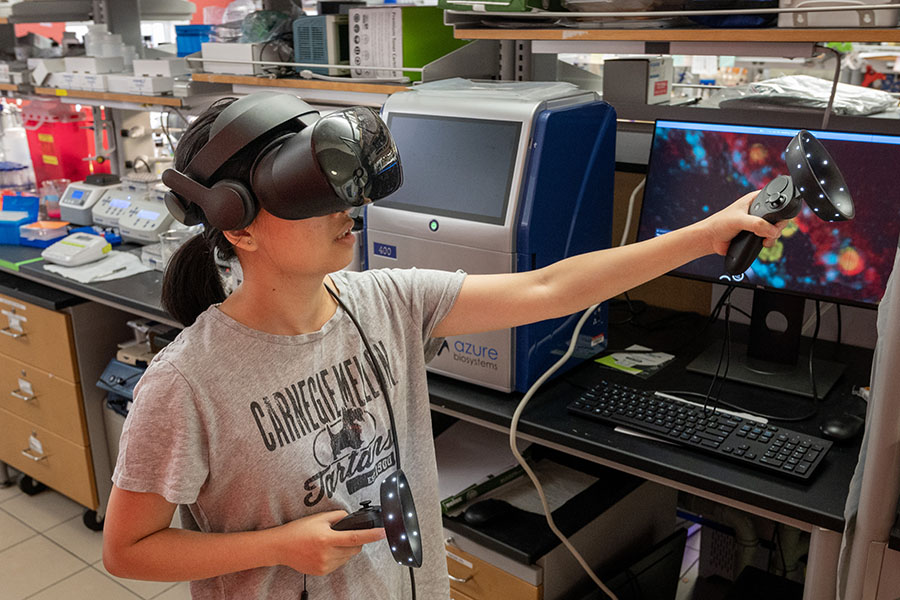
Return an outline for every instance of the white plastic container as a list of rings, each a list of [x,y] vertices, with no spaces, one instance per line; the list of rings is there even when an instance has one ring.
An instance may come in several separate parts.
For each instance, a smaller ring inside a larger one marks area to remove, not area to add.
[[[870,27],[896,27],[900,18],[900,3],[896,0],[847,0],[843,1],[827,0],[779,0],[779,8],[812,8],[842,6],[851,6],[859,8],[851,11],[805,12],[781,13],[778,17],[778,26],[785,28],[847,28]],[[882,5],[885,4],[898,4],[898,9],[872,10],[867,9],[867,5]]]

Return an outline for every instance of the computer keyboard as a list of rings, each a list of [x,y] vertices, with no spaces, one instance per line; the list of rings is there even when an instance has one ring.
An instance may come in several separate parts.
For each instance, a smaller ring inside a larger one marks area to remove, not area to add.
[[[603,381],[584,393],[567,407],[570,413],[620,426],[696,449],[797,480],[809,480],[832,445],[830,441],[749,418],[703,406],[667,395]]]

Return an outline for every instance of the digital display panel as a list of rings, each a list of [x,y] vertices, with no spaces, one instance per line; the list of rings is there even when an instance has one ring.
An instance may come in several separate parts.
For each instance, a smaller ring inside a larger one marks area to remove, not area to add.
[[[723,256],[713,255],[701,258],[676,270],[672,273],[710,281],[732,282],[747,287],[759,287],[842,303],[872,306],[880,302],[890,275],[900,236],[900,206],[896,201],[897,166],[900,162],[900,136],[864,134],[811,130],[839,166],[855,203],[856,215],[852,221],[830,223],[817,218],[805,203],[799,215],[792,220],[775,246],[762,252],[745,274],[731,277],[724,273]],[[783,159],[785,147],[798,130],[791,129],[658,120],[655,129],[637,239],[647,239],[703,219],[747,193],[762,188],[776,176],[789,173]]]
[[[494,224],[504,224],[522,126],[521,122],[393,113],[388,115],[388,125],[398,149],[403,169],[403,185],[387,198],[379,201],[379,205],[439,216],[446,216]]]

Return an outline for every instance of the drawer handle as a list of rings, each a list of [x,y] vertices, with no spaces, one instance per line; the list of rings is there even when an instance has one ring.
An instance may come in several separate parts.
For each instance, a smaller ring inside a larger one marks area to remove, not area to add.
[[[22,400],[28,402],[36,399],[37,397],[36,395],[32,395],[28,396],[21,394],[19,388],[11,392],[11,396]]]
[[[0,333],[7,336],[18,339],[26,336],[26,333],[22,332],[23,333],[16,333],[12,331],[10,327],[7,327],[0,329]]]
[[[27,458],[31,459],[32,461],[39,462],[48,458],[48,455],[42,455],[38,456],[32,453],[31,449],[28,448],[21,451],[21,454]]]
[[[471,575],[467,577],[463,578],[456,577],[448,574],[449,579],[455,582],[460,583],[465,583],[469,582],[472,578],[472,576]]]

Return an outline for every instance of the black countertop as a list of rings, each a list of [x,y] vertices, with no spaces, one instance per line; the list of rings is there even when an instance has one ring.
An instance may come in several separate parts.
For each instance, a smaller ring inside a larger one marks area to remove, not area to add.
[[[548,384],[532,399],[520,422],[519,431],[556,445],[576,450],[601,460],[635,469],[650,476],[659,477],[830,530],[843,531],[843,511],[849,485],[858,457],[860,438],[832,447],[810,483],[801,483],[682,447],[617,432],[610,426],[569,415],[565,407],[586,388],[603,379],[646,389],[706,392],[710,377],[687,372],[684,367],[702,347],[698,342],[685,347],[683,340],[693,337],[704,321],[697,316],[672,323],[671,327],[655,331],[629,326],[612,329],[610,338],[617,349],[635,343],[675,354],[677,358],[646,381],[614,371],[592,362],[586,363]],[[803,422],[783,422],[771,419],[771,424],[819,436],[818,425],[828,418],[848,412],[863,413],[865,404],[851,393],[853,385],[868,385],[871,350],[818,342],[815,355],[826,358],[836,351],[848,368],[835,387],[820,404],[816,416]],[[505,394],[433,374],[428,376],[432,405],[502,426],[508,426],[521,394]],[[812,401],[782,393],[728,381],[724,388],[724,398],[747,409],[783,415],[800,415],[809,411]],[[718,333],[714,328],[705,338],[714,338]]]
[[[162,281],[162,273],[155,270],[116,280],[83,284],[76,281],[45,270],[44,261],[39,259],[42,249],[22,246],[0,246],[0,266],[10,272],[14,266],[20,276],[56,289],[68,292],[75,295],[131,311],[175,325],[174,321],[162,308],[160,302],[160,292]],[[140,246],[126,244],[113,248],[119,251],[138,251]]]

